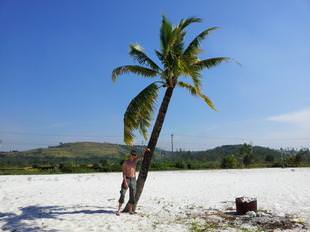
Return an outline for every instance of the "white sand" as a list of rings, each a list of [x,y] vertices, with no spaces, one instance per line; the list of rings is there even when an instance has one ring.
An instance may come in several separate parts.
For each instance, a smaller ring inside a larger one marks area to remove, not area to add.
[[[299,169],[268,169],[234,170],[186,171],[162,172],[150,172],[145,188],[139,203],[138,215],[123,214],[119,217],[113,214],[116,209],[121,179],[121,173],[80,174],[66,175],[6,176],[0,176],[0,230],[5,231],[101,231],[187,231],[189,226],[186,221],[178,220],[191,211],[201,211],[211,208],[220,208],[224,209],[233,205],[234,198],[241,196],[256,197],[258,201],[258,208],[267,209],[279,214],[291,213],[302,216],[306,222],[310,224],[310,168],[303,168]]]

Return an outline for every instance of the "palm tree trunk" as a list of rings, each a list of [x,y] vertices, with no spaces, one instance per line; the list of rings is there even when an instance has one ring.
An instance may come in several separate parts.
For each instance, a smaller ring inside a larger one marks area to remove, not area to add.
[[[148,173],[151,163],[151,161],[155,148],[157,144],[158,140],[163,124],[169,104],[173,93],[174,88],[169,86],[166,90],[165,94],[158,113],[149,141],[148,146],[146,146],[150,149],[150,153],[145,155],[143,159],[141,167],[137,181],[137,184],[135,198],[135,204],[133,207],[134,211],[136,207],[139,199],[143,190],[143,189]],[[128,207],[128,202],[123,212],[128,212],[129,208]]]

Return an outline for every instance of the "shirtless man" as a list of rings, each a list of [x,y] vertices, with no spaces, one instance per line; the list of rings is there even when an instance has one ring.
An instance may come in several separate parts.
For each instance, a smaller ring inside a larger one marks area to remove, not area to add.
[[[130,199],[129,200],[129,211],[130,215],[135,213],[133,210],[133,206],[135,203],[136,183],[136,168],[137,162],[143,158],[144,157],[137,157],[137,154],[135,150],[132,150],[130,154],[130,158],[125,161],[124,162],[122,166],[123,178],[120,194],[118,212],[117,210],[116,215],[119,215],[121,207],[124,202],[125,195],[128,188],[129,188]],[[150,148],[146,148],[144,154],[150,152]]]

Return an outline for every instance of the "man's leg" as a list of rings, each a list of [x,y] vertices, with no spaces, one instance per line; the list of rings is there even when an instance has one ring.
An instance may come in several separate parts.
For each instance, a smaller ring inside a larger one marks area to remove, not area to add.
[[[132,213],[130,214],[134,213],[133,207],[135,203],[136,186],[136,178],[135,180],[134,178],[130,180],[129,191],[130,189],[130,193],[129,206],[128,204],[129,208],[129,213]]]
[[[116,213],[118,216],[120,214],[120,210],[122,205],[122,203],[119,203],[118,209]]]
[[[127,189],[126,189],[122,187],[120,193],[120,197],[118,202],[119,202],[118,210],[117,210],[116,214],[118,215],[120,214],[120,210],[122,205],[124,202],[125,196]]]

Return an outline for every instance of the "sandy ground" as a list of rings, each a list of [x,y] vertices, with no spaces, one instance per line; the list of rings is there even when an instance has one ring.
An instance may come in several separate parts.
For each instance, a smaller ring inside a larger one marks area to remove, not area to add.
[[[141,197],[137,215],[122,214],[120,217],[115,215],[121,180],[121,173],[50,175],[20,176],[0,176],[0,231],[25,231],[29,232],[38,231],[84,231],[187,231],[191,222],[184,219],[187,214],[210,209],[224,209],[233,206],[234,197],[245,196],[256,197],[258,201],[258,208],[271,211],[281,215],[288,213],[297,215],[303,218],[307,224],[310,224],[310,168],[290,169],[267,169],[233,170],[189,171],[154,172],[150,173]]]

